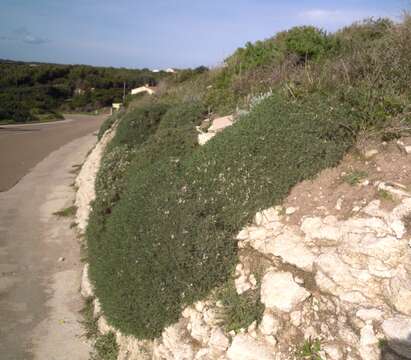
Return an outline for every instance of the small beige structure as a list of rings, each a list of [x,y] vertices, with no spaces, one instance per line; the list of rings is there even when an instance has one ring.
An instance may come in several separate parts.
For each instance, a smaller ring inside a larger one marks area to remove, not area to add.
[[[114,114],[112,113],[117,112],[121,110],[123,106],[123,104],[121,103],[112,103],[111,114]]]
[[[131,95],[136,95],[145,92],[149,94],[150,95],[152,95],[156,92],[147,85],[144,86],[140,86],[142,87],[135,88],[131,90]]]

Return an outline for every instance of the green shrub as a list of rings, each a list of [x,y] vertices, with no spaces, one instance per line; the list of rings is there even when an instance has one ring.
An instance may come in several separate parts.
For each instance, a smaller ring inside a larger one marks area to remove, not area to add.
[[[133,147],[139,146],[147,140],[156,131],[162,117],[166,113],[170,106],[170,105],[160,102],[153,102],[141,107],[138,107],[127,113],[123,116],[121,121],[118,126],[115,137],[109,146],[109,150],[114,147],[121,144]]]
[[[118,356],[118,346],[116,340],[116,335],[112,332],[103,335],[99,335],[96,340],[94,344],[94,353],[91,354],[91,360],[116,360]]]
[[[240,73],[243,71],[253,69],[257,67],[265,66],[273,64],[277,60],[279,59],[279,50],[277,45],[273,39],[267,40],[254,42],[256,43],[247,42],[244,48],[240,48],[230,57],[226,61],[229,66],[235,67],[236,72]]]
[[[301,180],[312,177],[322,169],[336,164],[353,141],[352,133],[346,129],[354,123],[350,111],[340,106],[331,105],[326,98],[318,96],[296,102],[288,101],[278,94],[263,101],[248,115],[213,139],[204,147],[193,149],[178,158],[165,156],[141,166],[131,165],[127,175],[127,183],[124,193],[107,218],[105,229],[97,234],[88,229],[90,273],[105,312],[110,322],[126,333],[142,338],[153,338],[160,335],[163,328],[178,320],[182,308],[204,297],[213,289],[226,281],[237,261],[235,235],[258,210],[279,203],[287,194],[291,187]]]
[[[284,40],[286,49],[288,52],[293,53],[299,56],[301,60],[310,59],[315,59],[322,55],[327,51],[330,50],[330,42],[327,34],[323,31],[311,26],[303,26],[299,27],[295,27],[287,32]]]

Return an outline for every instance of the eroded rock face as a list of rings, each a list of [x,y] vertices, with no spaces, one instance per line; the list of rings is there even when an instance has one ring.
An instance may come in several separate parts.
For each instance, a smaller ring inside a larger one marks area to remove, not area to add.
[[[261,287],[261,302],[268,308],[285,312],[289,312],[311,295],[310,293],[300,286],[296,284],[291,273],[270,271],[264,275]]]
[[[76,221],[79,231],[83,233],[86,228],[91,209],[91,203],[95,198],[95,187],[94,183],[98,172],[104,151],[107,145],[115,135],[115,124],[113,127],[106,132],[88,156],[81,169],[75,181],[75,184],[78,189],[76,195],[75,204],[77,208],[76,217]]]

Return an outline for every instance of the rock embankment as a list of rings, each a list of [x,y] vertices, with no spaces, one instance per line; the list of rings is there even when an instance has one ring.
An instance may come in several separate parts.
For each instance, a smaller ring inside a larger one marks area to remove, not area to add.
[[[82,234],[86,229],[91,208],[91,204],[95,197],[96,196],[94,183],[99,169],[104,150],[115,134],[115,126],[114,126],[106,132],[90,153],[82,166],[81,170],[75,181],[75,185],[77,189],[75,204],[77,208],[76,217],[76,222],[79,230]]]
[[[337,168],[323,172],[315,181],[301,183],[291,193],[284,206],[273,207],[257,213],[252,224],[244,228],[237,236],[240,260],[236,270],[235,285],[238,295],[251,291],[259,292],[264,311],[261,323],[254,322],[244,329],[227,332],[221,319],[225,307],[212,296],[185,309],[178,323],[165,329],[161,337],[153,341],[142,341],[122,334],[107,323],[97,298],[95,301],[95,313],[101,333],[115,332],[119,348],[119,359],[178,359],[279,360],[300,359],[298,353],[304,343],[316,343],[310,349],[319,359],[350,360],[411,359],[411,164],[409,155],[393,145],[386,145],[371,156],[354,160],[349,157]],[[89,283],[86,266],[82,288],[85,296],[93,296],[92,287]],[[355,169],[360,166],[367,170],[361,172],[362,180]]]

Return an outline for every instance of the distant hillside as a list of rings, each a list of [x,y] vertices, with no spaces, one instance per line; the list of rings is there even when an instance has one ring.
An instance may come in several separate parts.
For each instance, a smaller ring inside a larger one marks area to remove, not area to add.
[[[65,65],[30,62],[30,63],[0,59],[0,122],[23,122],[39,120],[51,117],[58,117],[60,111],[90,111],[106,106],[110,106],[113,101],[121,101],[123,94],[123,87],[125,82],[127,89],[146,84],[156,85],[159,80],[170,75],[164,72],[154,73],[147,69],[134,69],[103,67],[96,67],[84,65]]]

